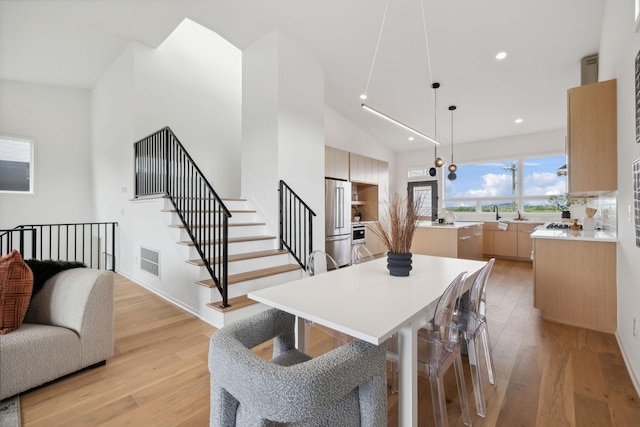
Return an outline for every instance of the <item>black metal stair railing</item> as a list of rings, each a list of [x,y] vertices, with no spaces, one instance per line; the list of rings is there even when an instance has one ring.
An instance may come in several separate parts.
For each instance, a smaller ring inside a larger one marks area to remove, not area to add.
[[[13,229],[5,230],[0,230],[0,253],[5,254],[16,248],[25,258],[45,260],[79,261],[91,268],[115,271],[116,261],[116,232],[117,222],[89,222],[87,223],[41,224],[19,225]]]
[[[165,195],[170,199],[190,238],[222,297],[222,307],[228,307],[227,273],[228,255],[228,219],[232,216],[227,208],[184,147],[168,126],[134,143],[135,159],[135,198],[152,195]]]
[[[283,180],[280,180],[279,189],[280,196],[279,201],[280,243],[280,248],[284,250],[285,246],[304,270],[306,267],[307,260],[313,249],[313,230],[312,223],[313,217],[317,215],[310,208]]]

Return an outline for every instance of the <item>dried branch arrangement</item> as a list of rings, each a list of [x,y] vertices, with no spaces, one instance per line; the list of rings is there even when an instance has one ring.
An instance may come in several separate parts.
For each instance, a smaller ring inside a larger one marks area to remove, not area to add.
[[[410,204],[408,200],[394,193],[391,198],[386,204],[387,210],[386,214],[379,221],[375,223],[371,230],[383,243],[390,252],[399,253],[409,253],[411,247],[413,234],[417,225],[421,204],[421,200],[416,200]]]

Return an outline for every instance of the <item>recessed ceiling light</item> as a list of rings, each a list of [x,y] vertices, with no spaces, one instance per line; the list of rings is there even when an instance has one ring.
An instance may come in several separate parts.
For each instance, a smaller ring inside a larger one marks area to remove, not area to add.
[[[365,94],[361,94],[360,97],[361,100],[365,100],[367,99],[367,95]]]
[[[514,120],[514,123],[519,124],[523,122],[524,120],[522,118],[518,118]]]
[[[413,141],[414,139],[415,138],[411,136],[409,137],[408,138],[409,141]]]
[[[496,59],[501,60],[505,58],[506,58],[507,54],[507,53],[503,51],[496,54]]]

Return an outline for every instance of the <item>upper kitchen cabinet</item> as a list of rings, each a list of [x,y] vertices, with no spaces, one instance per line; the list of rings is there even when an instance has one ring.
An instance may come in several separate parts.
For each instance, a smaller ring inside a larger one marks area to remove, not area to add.
[[[603,82],[585,85],[570,89],[568,95],[568,184],[570,193],[586,193],[615,191],[617,187],[617,156],[616,79]]]
[[[350,153],[350,179],[352,182],[356,182],[372,184],[379,184],[379,168],[381,161],[368,157],[360,155],[354,153]]]
[[[349,180],[349,152],[337,149],[329,146],[325,146],[325,177],[338,179]]]

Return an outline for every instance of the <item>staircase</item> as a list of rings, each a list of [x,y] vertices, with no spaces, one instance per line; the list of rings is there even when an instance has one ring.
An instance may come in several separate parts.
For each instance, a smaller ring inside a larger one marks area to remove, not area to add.
[[[206,320],[219,327],[231,320],[265,309],[247,298],[247,293],[299,278],[313,247],[313,210],[281,179],[278,187],[279,207],[279,235],[268,234],[269,226],[246,199],[221,199],[192,158],[169,127],[165,127],[134,143],[135,167],[135,199],[163,197],[164,201],[163,211],[171,215],[170,227],[179,230],[178,244],[187,247],[185,261],[194,266],[196,282],[201,288],[197,295],[198,301],[209,301],[211,316],[204,316]]]
[[[180,230],[178,244],[189,248],[186,263],[193,266],[197,279],[196,284],[206,289],[209,295],[208,307],[212,309],[207,317],[214,325],[221,325],[268,308],[248,298],[247,293],[300,278],[303,274],[301,267],[286,249],[279,249],[278,237],[268,233],[268,225],[246,199],[222,199],[232,215],[229,219],[228,228],[228,265],[227,269],[228,307],[222,307],[222,299],[201,258],[195,249],[195,244],[190,238],[176,211],[167,198],[163,212],[172,215],[169,228]],[[219,264],[221,259],[209,259],[210,264]],[[205,244],[210,242],[200,242]]]

